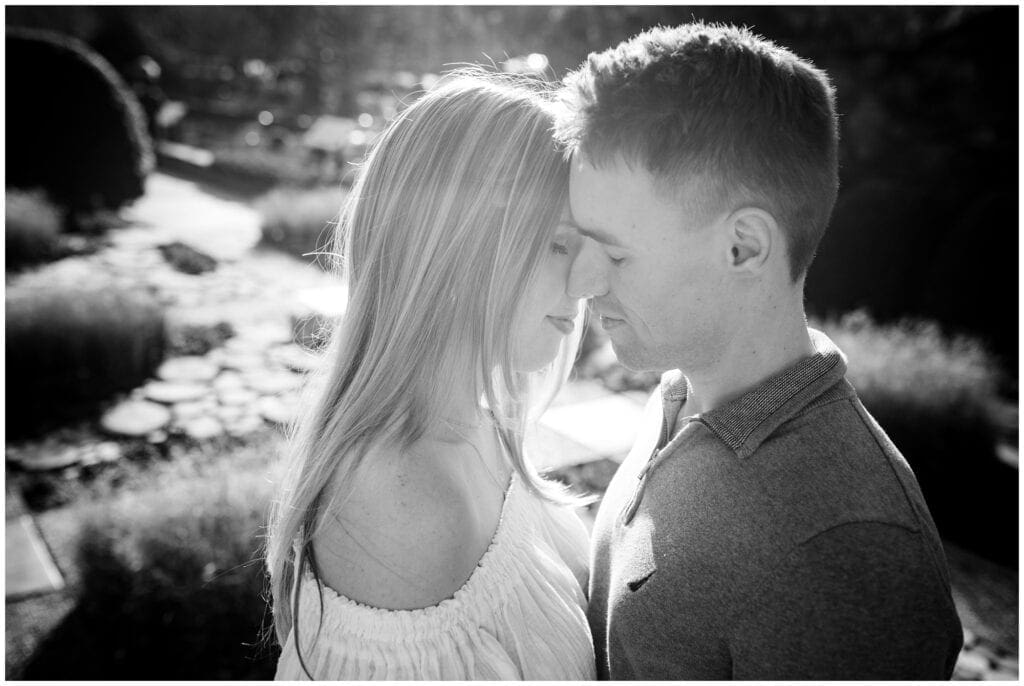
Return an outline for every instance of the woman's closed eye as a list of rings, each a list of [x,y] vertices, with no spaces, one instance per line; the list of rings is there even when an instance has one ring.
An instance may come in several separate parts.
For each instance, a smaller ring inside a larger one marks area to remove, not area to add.
[[[561,256],[574,256],[579,250],[581,246],[581,238],[573,232],[560,231],[555,234],[551,243],[551,252],[556,255]]]

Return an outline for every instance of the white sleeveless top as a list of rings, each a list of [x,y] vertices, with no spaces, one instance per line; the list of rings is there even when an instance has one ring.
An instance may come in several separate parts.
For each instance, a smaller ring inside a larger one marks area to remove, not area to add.
[[[580,518],[569,509],[545,503],[528,491],[513,471],[494,537],[469,579],[455,594],[437,605],[417,610],[389,610],[365,606],[321,585],[323,600],[322,622],[316,581],[306,574],[300,596],[298,622],[304,662],[316,680],[594,680],[596,676],[592,640],[586,616],[585,589],[588,571],[588,534]],[[283,648],[275,678],[281,680],[307,680],[296,653],[293,629]]]

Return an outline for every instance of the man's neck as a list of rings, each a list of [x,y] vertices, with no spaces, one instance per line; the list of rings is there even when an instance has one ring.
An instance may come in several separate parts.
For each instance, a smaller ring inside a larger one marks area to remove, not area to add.
[[[740,397],[773,375],[791,366],[801,359],[813,354],[814,348],[805,324],[804,313],[800,311],[772,322],[757,322],[736,334],[710,369],[682,370],[690,383],[690,392],[683,409],[684,415],[694,415],[710,411]]]

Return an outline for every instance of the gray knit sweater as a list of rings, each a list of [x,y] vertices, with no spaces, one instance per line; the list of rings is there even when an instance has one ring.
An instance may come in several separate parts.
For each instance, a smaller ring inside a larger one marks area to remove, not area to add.
[[[688,384],[678,373],[665,375],[659,397],[650,402],[637,443],[608,489],[594,527],[589,613],[600,678],[662,680],[788,679],[946,679],[951,675],[962,641],[962,630],[951,598],[948,574],[940,541],[912,471],[845,381],[845,358],[826,336],[811,330],[817,352],[724,407],[675,423],[675,415],[685,400]],[[655,447],[674,433],[670,441],[649,461]]]

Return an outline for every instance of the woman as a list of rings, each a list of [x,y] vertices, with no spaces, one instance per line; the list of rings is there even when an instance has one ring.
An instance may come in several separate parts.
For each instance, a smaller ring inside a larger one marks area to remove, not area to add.
[[[593,651],[586,617],[587,533],[575,513],[553,501],[569,499],[532,471],[524,458],[522,438],[533,398],[549,399],[568,373],[578,342],[579,303],[566,295],[565,286],[575,243],[573,231],[560,221],[567,212],[568,168],[551,140],[552,106],[542,92],[507,77],[462,71],[419,99],[392,122],[368,157],[343,213],[337,243],[350,293],[347,312],[328,349],[324,368],[293,440],[288,470],[272,517],[268,549],[277,636],[284,646],[276,677],[286,679],[594,679]]]

